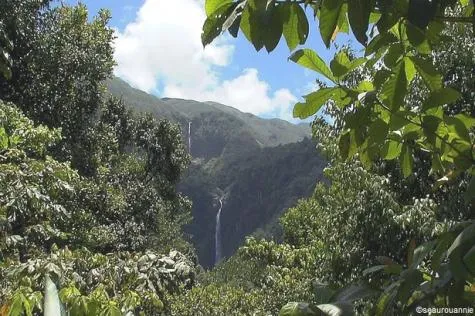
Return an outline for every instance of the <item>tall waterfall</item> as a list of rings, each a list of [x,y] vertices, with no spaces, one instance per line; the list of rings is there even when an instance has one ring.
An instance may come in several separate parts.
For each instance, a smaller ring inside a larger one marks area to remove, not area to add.
[[[223,205],[222,198],[219,199],[219,204],[220,206],[216,216],[215,240],[215,265],[218,264],[221,259],[221,228],[220,221],[221,213]]]
[[[190,120],[188,128],[188,150],[191,155],[191,126],[192,122]]]

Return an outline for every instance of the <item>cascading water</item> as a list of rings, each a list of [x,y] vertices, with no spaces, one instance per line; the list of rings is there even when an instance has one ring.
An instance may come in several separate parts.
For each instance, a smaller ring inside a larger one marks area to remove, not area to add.
[[[220,220],[222,208],[223,206],[222,199],[219,199],[219,204],[220,206],[216,216],[215,240],[215,265],[218,264],[221,259],[221,229]]]
[[[191,126],[192,122],[190,120],[188,128],[188,148],[190,155],[191,153]]]

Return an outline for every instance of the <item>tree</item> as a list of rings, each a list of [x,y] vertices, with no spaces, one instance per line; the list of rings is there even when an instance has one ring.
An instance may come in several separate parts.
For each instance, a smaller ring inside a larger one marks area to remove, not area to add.
[[[256,0],[220,1],[206,0],[207,18],[203,26],[202,43],[207,45],[226,29],[234,36],[241,31],[257,50],[265,47],[269,52],[274,49],[283,35],[292,54],[288,59],[319,74],[331,84],[305,96],[305,102],[296,103],[293,116],[303,118],[314,115],[329,99],[347,112],[343,118],[344,130],[340,137],[341,152],[346,159],[356,155],[368,168],[376,159],[399,160],[405,178],[413,172],[414,152],[420,150],[431,153],[433,172],[439,174],[442,183],[467,171],[472,180],[467,188],[466,201],[470,202],[475,196],[475,176],[474,141],[469,131],[475,126],[475,120],[469,116],[470,111],[453,115],[444,111],[445,105],[453,103],[460,98],[460,93],[453,88],[447,86],[442,75],[435,65],[431,54],[434,48],[453,39],[442,36],[447,24],[460,23],[473,23],[472,14],[474,10],[473,4],[466,1],[412,1],[398,0],[393,4],[387,1],[280,1],[262,1]],[[365,48],[365,56],[351,60],[345,51],[338,52],[328,67],[315,51],[308,49],[293,50],[300,44],[305,44],[310,26],[304,8],[313,10],[313,15],[318,21],[321,38],[328,48],[338,33],[352,31],[355,37]],[[358,68],[372,69],[376,64],[378,69],[371,76],[372,80],[363,79],[353,86],[344,85],[344,78]],[[425,85],[420,104],[408,104],[410,83],[420,79]]]
[[[61,161],[72,160],[73,167],[79,169],[80,173],[90,175],[94,172],[88,165],[81,165],[82,159],[88,152],[76,151],[76,145],[84,142],[87,137],[86,132],[91,125],[102,101],[103,81],[111,75],[113,63],[113,51],[112,46],[113,32],[107,25],[111,15],[106,11],[101,11],[89,24],[87,10],[83,4],[73,7],[62,5],[50,7],[51,1],[22,0],[21,5],[16,1],[7,0],[2,3],[2,9],[0,13],[1,29],[11,42],[9,52],[11,64],[11,78],[0,77],[0,93],[2,100],[16,103],[33,121],[55,128],[62,128],[64,139],[56,144],[55,154]]]

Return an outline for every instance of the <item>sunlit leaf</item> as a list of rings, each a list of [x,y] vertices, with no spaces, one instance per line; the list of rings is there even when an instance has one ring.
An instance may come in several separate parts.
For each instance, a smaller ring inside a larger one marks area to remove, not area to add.
[[[310,69],[319,73],[323,75],[331,81],[335,82],[335,79],[332,73],[326,64],[320,56],[314,51],[310,49],[301,49],[293,53],[289,58],[289,59],[298,64],[306,68]]]
[[[342,11],[343,4],[343,0],[323,0],[320,10],[319,25],[320,33],[324,42],[327,47],[329,47],[331,39],[338,24],[339,16],[341,14],[345,14]]]

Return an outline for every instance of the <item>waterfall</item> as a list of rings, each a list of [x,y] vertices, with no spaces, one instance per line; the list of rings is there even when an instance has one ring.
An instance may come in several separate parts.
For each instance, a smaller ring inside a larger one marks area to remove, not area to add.
[[[188,148],[190,155],[191,153],[191,126],[192,122],[190,120],[188,128]]]
[[[220,220],[222,208],[223,207],[222,198],[220,198],[219,201],[220,206],[216,216],[215,240],[215,265],[218,264],[221,259],[221,229]]]

